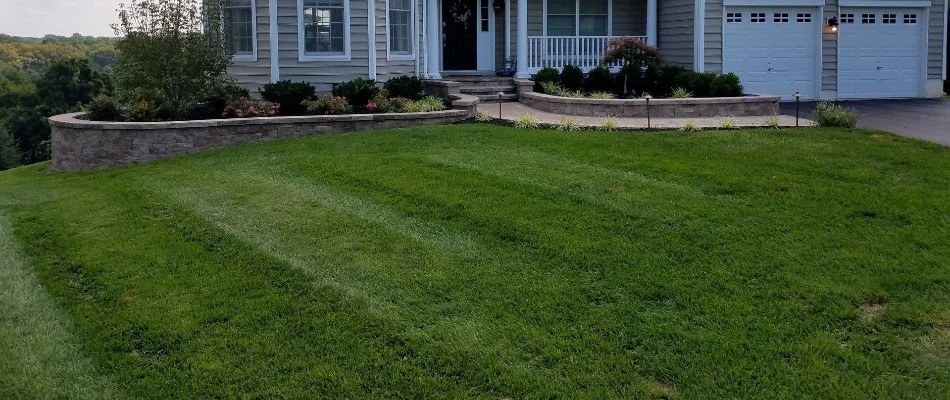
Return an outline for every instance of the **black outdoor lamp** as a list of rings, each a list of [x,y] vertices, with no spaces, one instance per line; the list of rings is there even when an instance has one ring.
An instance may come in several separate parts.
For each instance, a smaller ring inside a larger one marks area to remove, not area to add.
[[[832,32],[837,32],[839,28],[839,21],[837,17],[832,17],[827,20],[828,25],[830,28]]]
[[[799,127],[800,111],[800,105],[801,93],[799,92],[795,92],[794,96],[796,104],[795,119],[796,117],[796,127]]]
[[[505,6],[504,0],[495,0],[493,3],[493,7],[495,12],[499,14],[504,10],[504,6]]]
[[[647,122],[647,127],[648,129],[652,129],[651,118],[650,105],[650,101],[653,97],[649,94],[646,94],[642,97],[646,100]]]

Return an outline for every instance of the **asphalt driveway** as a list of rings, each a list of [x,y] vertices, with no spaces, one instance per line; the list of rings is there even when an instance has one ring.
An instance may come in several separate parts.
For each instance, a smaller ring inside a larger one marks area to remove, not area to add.
[[[884,100],[844,101],[838,103],[856,110],[859,114],[858,127],[885,130],[899,135],[921,139],[950,146],[950,100],[930,99],[916,99],[912,100]],[[801,107],[803,118],[810,118],[810,114],[814,107],[814,102],[802,102]],[[795,103],[781,103],[781,112],[786,115],[795,115]]]

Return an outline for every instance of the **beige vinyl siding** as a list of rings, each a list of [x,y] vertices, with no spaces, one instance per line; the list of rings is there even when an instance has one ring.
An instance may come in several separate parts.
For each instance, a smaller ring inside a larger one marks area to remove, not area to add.
[[[822,93],[818,94],[823,98],[836,98],[837,84],[837,79],[838,35],[823,27],[822,42],[822,60],[821,89]],[[823,26],[829,18],[838,16],[838,0],[827,0],[824,10]]]
[[[411,60],[389,60],[388,57],[388,28],[387,0],[376,0],[376,38],[377,60],[377,80],[380,82],[385,82],[391,78],[404,75],[417,75],[421,74],[425,64],[418,65],[420,69],[419,74],[416,73],[416,57],[422,60],[421,54],[424,50],[425,43],[422,40],[422,27],[424,26],[423,11],[422,5],[424,0],[413,0],[416,4],[416,17],[414,21],[416,25],[413,29],[419,34],[415,51],[415,57]]]
[[[706,11],[704,29],[704,58],[705,71],[710,72],[722,72],[723,64],[723,54],[722,50],[723,42],[723,14],[724,8],[722,0],[706,0]]]
[[[333,83],[339,83],[358,77],[368,77],[369,47],[367,33],[367,0],[349,0],[350,12],[350,37],[349,44],[351,61],[299,61],[297,0],[278,0],[278,8],[279,56],[281,80],[286,80],[310,82],[321,93],[331,92]]]
[[[647,15],[646,4],[646,0],[613,0],[612,15],[612,34],[615,36],[646,36],[646,19]]]
[[[505,12],[495,13],[495,69],[499,71],[503,70],[506,56],[505,47]],[[512,44],[511,52],[513,58],[515,50],[514,44]],[[512,41],[515,41],[515,35],[512,31]],[[517,12],[513,8],[512,13]],[[512,25],[514,24],[514,20],[512,20]]]
[[[264,84],[269,83],[271,78],[270,61],[270,31],[268,1],[266,0],[256,0],[255,13],[256,11],[256,27],[257,61],[234,61],[229,69],[229,73],[235,80],[238,85],[246,88],[252,92],[257,92]]]
[[[695,7],[694,0],[666,0],[658,2],[658,46],[666,61],[671,64],[694,69],[694,37]]]

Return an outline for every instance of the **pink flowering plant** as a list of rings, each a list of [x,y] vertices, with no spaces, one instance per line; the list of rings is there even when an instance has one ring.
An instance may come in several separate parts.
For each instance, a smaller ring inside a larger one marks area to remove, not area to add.
[[[242,118],[265,117],[272,117],[279,114],[279,105],[275,103],[250,99],[246,97],[241,97],[240,99],[228,102],[220,117],[225,118]]]
[[[348,114],[352,113],[353,108],[346,98],[339,96],[321,95],[315,100],[309,100],[302,103],[306,108],[308,115],[333,115]]]
[[[367,103],[366,111],[370,113],[400,113],[404,112],[406,104],[409,103],[409,99],[402,97],[390,97],[386,90],[383,90],[371,100]]]

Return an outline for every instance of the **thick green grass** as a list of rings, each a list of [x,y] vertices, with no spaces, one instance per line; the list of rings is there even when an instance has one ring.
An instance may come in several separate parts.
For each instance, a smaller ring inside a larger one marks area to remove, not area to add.
[[[561,133],[465,125],[284,140],[93,173],[49,174],[41,164],[0,174],[0,254],[0,398],[93,397],[191,398],[947,398],[950,383],[950,149],[868,131],[810,129],[689,134]]]

